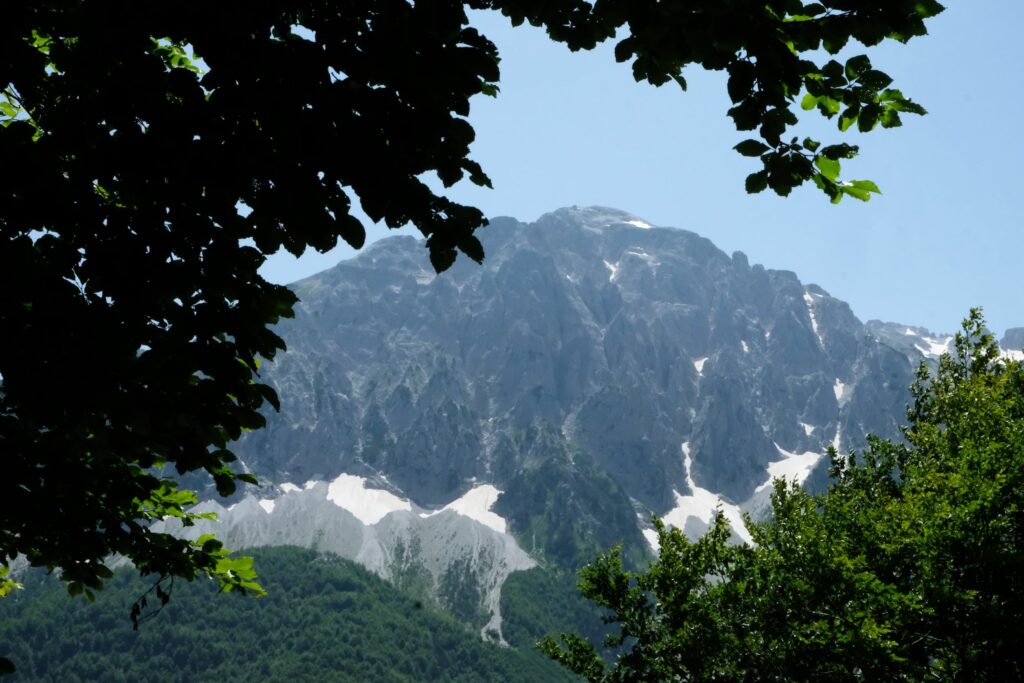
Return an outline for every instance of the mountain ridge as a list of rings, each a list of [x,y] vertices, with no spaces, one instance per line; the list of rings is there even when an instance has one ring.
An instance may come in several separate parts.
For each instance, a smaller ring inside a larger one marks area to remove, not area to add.
[[[282,413],[268,415],[268,428],[247,435],[235,450],[267,487],[253,495],[249,516],[266,522],[257,533],[224,510],[219,531],[230,545],[254,545],[280,538],[286,525],[273,500],[310,496],[306,525],[333,529],[345,501],[328,500],[330,484],[345,476],[359,478],[362,490],[386,492],[401,504],[384,515],[407,520],[405,544],[417,537],[431,512],[446,508],[485,485],[496,491],[478,513],[495,515],[512,541],[486,560],[515,568],[522,558],[574,568],[617,542],[637,565],[652,553],[650,517],[656,513],[693,536],[701,533],[720,504],[743,541],[742,512],[760,513],[766,505],[771,477],[782,474],[821,488],[826,480],[826,447],[860,448],[869,432],[896,438],[926,334],[861,323],[846,304],[792,272],[751,265],[742,251],[727,255],[695,232],[656,226],[632,214],[605,207],[566,207],[528,224],[497,217],[480,234],[487,256],[482,266],[462,260],[441,276],[431,272],[420,240],[406,236],[380,240],[352,259],[292,285],[300,299],[295,318],[278,326],[289,350],[264,368],[262,377],[280,393]],[[500,634],[500,580],[477,580],[478,604],[489,629]],[[441,562],[419,578],[442,604],[457,602],[444,587],[448,568]],[[482,521],[461,515],[455,537],[472,536]],[[450,561],[472,573],[487,563],[471,553]],[[395,544],[384,554],[376,572],[397,561]]]

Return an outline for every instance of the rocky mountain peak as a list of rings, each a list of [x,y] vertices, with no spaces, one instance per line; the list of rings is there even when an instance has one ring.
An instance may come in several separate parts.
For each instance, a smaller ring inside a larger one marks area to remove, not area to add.
[[[479,234],[488,256],[481,266],[462,258],[441,276],[431,272],[422,241],[407,236],[381,240],[355,258],[292,285],[301,299],[294,318],[279,326],[289,350],[264,367],[264,377],[279,393],[283,410],[238,444],[237,453],[267,485],[245,506],[222,512],[222,529],[247,543],[290,537],[331,548],[388,576],[407,576],[412,547],[428,569],[416,575],[444,602],[455,566],[471,569],[487,627],[501,629],[496,597],[508,572],[536,561],[575,567],[619,542],[635,563],[650,555],[652,513],[694,536],[706,528],[719,505],[736,527],[736,541],[746,540],[741,513],[765,508],[773,476],[824,486],[829,445],[845,451],[863,446],[868,434],[897,437],[915,366],[948,347],[949,338],[904,325],[859,321],[847,304],[791,272],[751,265],[742,251],[729,256],[696,233],[653,225],[630,213],[605,207],[566,207],[528,224],[497,217]],[[457,539],[461,555],[445,560],[444,538]]]

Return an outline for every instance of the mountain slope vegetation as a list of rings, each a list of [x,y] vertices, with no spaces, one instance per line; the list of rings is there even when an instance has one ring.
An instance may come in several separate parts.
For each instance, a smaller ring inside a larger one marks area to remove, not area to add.
[[[9,680],[72,683],[80,681],[163,681],[167,682],[284,680],[476,683],[482,681],[562,682],[576,680],[533,649],[531,642],[521,649],[501,647],[481,640],[479,634],[409,593],[402,592],[356,564],[331,555],[290,547],[253,550],[268,596],[262,599],[215,595],[217,586],[210,580],[175,584],[172,600],[161,613],[132,630],[127,609],[149,586],[127,570],[118,570],[93,605],[83,600],[68,600],[63,586],[40,573],[23,578],[24,588],[0,603],[0,654],[14,661],[19,669]]]

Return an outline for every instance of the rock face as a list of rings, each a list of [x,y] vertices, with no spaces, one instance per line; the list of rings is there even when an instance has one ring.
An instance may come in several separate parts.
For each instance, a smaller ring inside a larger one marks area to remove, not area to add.
[[[1024,327],[1008,328],[999,344],[1003,350],[1013,350],[1017,351],[1024,350]]]
[[[801,477],[824,464],[814,457],[832,443],[846,449],[862,445],[866,434],[896,435],[914,370],[907,350],[880,341],[844,304],[817,286],[802,284],[794,273],[750,265],[742,252],[728,256],[694,232],[656,227],[616,209],[572,207],[549,213],[531,225],[500,217],[480,233],[488,255],[482,267],[463,259],[440,277],[432,273],[421,242],[411,237],[388,238],[367,248],[360,256],[293,285],[301,300],[296,317],[279,328],[290,350],[265,368],[265,378],[278,389],[284,410],[236,448],[248,467],[270,482],[328,480],[344,473],[365,476],[426,509],[443,506],[483,481],[504,492],[495,504],[526,549],[571,564],[595,548],[620,541],[642,554],[649,513],[668,514],[697,489],[711,492],[728,505],[754,505],[771,472],[799,459]]]
[[[284,410],[239,443],[235,451],[266,486],[221,513],[215,531],[233,548],[288,543],[331,550],[403,585],[418,588],[491,637],[501,638],[500,589],[509,573],[541,561],[574,568],[621,542],[627,562],[641,562],[653,550],[652,512],[694,537],[704,531],[719,506],[732,523],[737,541],[748,540],[741,512],[758,513],[767,506],[771,476],[784,476],[821,488],[827,481],[826,447],[861,448],[868,433],[897,438],[915,368],[922,359],[932,363],[951,346],[951,337],[896,323],[859,322],[845,303],[788,272],[751,265],[741,252],[729,256],[693,232],[655,226],[615,209],[572,207],[549,213],[531,225],[500,217],[480,233],[488,256],[481,267],[463,258],[440,277],[432,272],[422,242],[407,236],[379,241],[356,258],[293,285],[301,300],[294,319],[279,326],[290,350],[264,366],[264,378],[277,389]],[[1020,349],[1024,333],[1016,328],[1003,341]]]

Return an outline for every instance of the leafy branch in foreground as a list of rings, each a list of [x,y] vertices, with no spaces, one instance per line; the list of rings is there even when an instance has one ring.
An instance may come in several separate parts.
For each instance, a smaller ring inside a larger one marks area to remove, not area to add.
[[[663,680],[783,681],[806,680],[1019,680],[1024,672],[1024,369],[1018,361],[1003,359],[978,310],[973,310],[956,337],[954,353],[943,355],[934,376],[922,365],[912,389],[913,401],[902,443],[871,438],[866,452],[842,456],[831,450],[833,483],[826,494],[812,496],[796,485],[775,482],[770,520],[749,524],[754,545],[728,545],[729,525],[720,513],[708,534],[693,542],[656,519],[661,555],[645,572],[625,572],[616,549],[581,570],[579,587],[585,596],[612,612],[608,620],[619,628],[604,644],[626,648],[613,665],[607,667],[592,644],[572,634],[541,642],[542,651],[590,681]]]
[[[0,187],[0,447],[5,459],[0,485],[0,566],[20,556],[31,565],[60,571],[71,592],[90,597],[109,575],[105,559],[117,553],[154,576],[213,576],[230,589],[253,590],[247,567],[226,565],[220,551],[154,531],[151,522],[170,515],[187,521],[196,496],[178,488],[181,475],[203,476],[224,497],[255,478],[239,470],[230,442],[265,424],[261,409],[279,407],[275,391],[259,380],[258,359],[273,359],[285,344],[270,327],[293,314],[296,294],[259,276],[268,254],[332,249],[340,239],[359,249],[367,237],[354,203],[371,219],[395,228],[412,223],[423,235],[431,263],[438,273],[452,266],[459,252],[479,263],[485,252],[474,231],[487,223],[479,209],[456,203],[424,182],[492,184],[469,150],[475,135],[469,120],[471,98],[497,94],[499,51],[471,24],[467,9],[501,11],[516,25],[528,20],[576,51],[620,36],[614,56],[631,62],[635,79],[684,87],[686,66],[729,72],[730,115],[740,130],[757,130],[765,150],[743,142],[741,152],[759,154],[766,168],[747,182],[751,192],[770,187],[780,195],[811,179],[831,196],[867,196],[874,186],[841,183],[837,161],[855,154],[853,146],[783,143],[804,89],[827,116],[841,103],[841,126],[897,125],[900,112],[921,113],[864,59],[818,65],[808,58],[820,48],[835,54],[851,39],[870,47],[889,37],[902,42],[925,33],[925,21],[943,9],[935,0],[831,0],[807,5],[797,0],[690,0],[654,3],[625,0],[468,0],[462,3],[293,0],[271,3],[128,3],[41,0],[4,5],[0,29],[0,158],[10,170]]]

